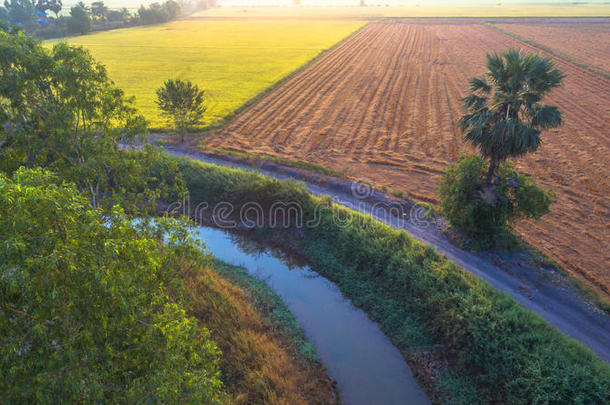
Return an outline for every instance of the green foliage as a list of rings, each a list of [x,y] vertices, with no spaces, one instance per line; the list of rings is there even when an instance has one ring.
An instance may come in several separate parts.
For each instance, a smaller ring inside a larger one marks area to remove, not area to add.
[[[173,121],[175,129],[181,134],[182,142],[184,142],[184,135],[192,127],[199,124],[207,108],[203,105],[204,99],[204,90],[200,91],[198,87],[189,81],[183,81],[179,79],[170,79],[164,82],[163,86],[156,91],[157,98],[156,103],[163,113]]]
[[[4,0],[4,7],[6,11],[6,17],[10,24],[15,24],[30,30],[35,24],[35,18],[36,14],[34,1],[30,0]]]
[[[459,122],[464,138],[479,150],[489,163],[475,156],[462,157],[458,163],[447,168],[440,185],[439,192],[443,213],[452,225],[463,231],[474,247],[490,247],[512,240],[508,225],[520,218],[539,218],[550,211],[551,196],[538,187],[532,178],[518,174],[507,159],[536,151],[541,144],[541,131],[561,125],[561,114],[557,107],[541,104],[542,99],[552,90],[560,85],[564,75],[554,67],[552,60],[535,54],[523,55],[519,50],[511,49],[501,54],[487,54],[487,77],[471,79],[470,94],[463,99],[466,112]]]
[[[510,240],[510,225],[519,219],[526,218],[538,219],[549,212],[553,196],[536,185],[531,177],[518,174],[511,162],[505,162],[499,167],[495,184],[491,187],[487,187],[485,178],[490,163],[478,155],[462,155],[456,164],[449,166],[443,175],[439,188],[442,210],[445,217],[451,224],[464,232],[474,247],[483,248],[497,245]]]
[[[127,23],[131,21],[132,17],[132,16],[128,9],[124,7],[125,8],[123,8],[119,10],[108,10],[107,13],[107,17],[108,21],[113,22],[120,22]]]
[[[540,135],[543,130],[558,127],[561,123],[561,114],[557,107],[541,104],[542,99],[553,89],[559,86],[564,76],[559,70],[555,69],[551,59],[532,54],[523,55],[519,50],[511,49],[501,54],[487,54],[487,70],[486,77],[471,79],[470,94],[463,99],[467,113],[460,119],[459,124],[467,140],[480,150],[481,154],[491,161],[487,182],[491,185],[498,164],[510,157],[516,157],[536,151],[541,142]]]
[[[456,266],[430,248],[415,241],[404,232],[396,231],[370,218],[333,205],[329,201],[311,196],[301,185],[273,180],[254,173],[181,159],[180,168],[188,187],[193,205],[203,201],[213,204],[222,200],[233,203],[236,212],[248,201],[259,203],[266,210],[270,204],[280,201],[301,203],[305,221],[319,218],[317,226],[304,229],[302,237],[295,237],[295,229],[275,230],[279,235],[274,241],[303,251],[315,270],[337,283],[343,292],[356,305],[366,310],[369,315],[407,356],[415,351],[436,352],[450,361],[450,375],[434,381],[438,401],[443,403],[576,404],[601,404],[610,402],[610,367],[590,351],[566,336],[509,297]]]
[[[138,11],[138,15],[142,24],[156,24],[166,22],[177,18],[181,10],[180,4],[173,0],[166,0],[163,4],[153,3],[147,8],[142,5]]]
[[[219,403],[222,398],[218,367],[218,351],[207,330],[200,328],[196,320],[187,316],[181,297],[183,275],[207,262],[183,225],[172,220],[161,220],[155,225],[145,222],[134,224],[118,208],[105,215],[90,206],[89,202],[71,185],[61,183],[54,175],[40,169],[19,169],[11,179],[0,173],[0,311],[0,389],[5,403]]]
[[[103,1],[96,1],[91,3],[91,13],[94,19],[104,21],[106,18],[107,14],[109,10],[108,9],[105,5]]]
[[[67,26],[70,32],[84,35],[92,30],[92,20],[89,14],[85,8],[80,5],[75,5],[77,6],[71,7],[70,13],[70,17],[67,22]]]
[[[118,202],[131,211],[153,207],[155,198],[178,194],[182,186],[175,165],[151,147],[142,148],[136,152],[128,153],[122,152],[122,145],[134,144],[146,128],[146,123],[120,89],[116,88],[108,76],[104,66],[96,62],[86,50],[63,43],[56,44],[51,50],[42,47],[40,42],[22,33],[0,33],[0,123],[0,169],[9,173],[21,167],[49,167],[64,179],[73,182],[87,193],[93,205],[108,208]]]
[[[36,9],[44,12],[48,11],[52,11],[55,15],[56,18],[58,18],[59,13],[61,10],[63,5],[62,0],[38,0],[36,4]]]

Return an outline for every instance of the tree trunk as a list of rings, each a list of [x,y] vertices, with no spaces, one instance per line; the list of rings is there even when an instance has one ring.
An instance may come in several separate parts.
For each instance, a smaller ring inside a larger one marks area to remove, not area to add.
[[[497,160],[493,159],[490,159],[490,163],[486,182],[487,182],[487,186],[491,186],[493,182],[493,178],[496,171],[498,165]]]

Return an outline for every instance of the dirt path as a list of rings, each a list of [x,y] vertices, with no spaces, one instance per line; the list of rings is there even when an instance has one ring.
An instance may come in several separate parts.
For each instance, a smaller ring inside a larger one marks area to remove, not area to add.
[[[527,254],[521,253],[501,254],[477,254],[460,249],[452,244],[438,228],[418,215],[407,216],[405,220],[400,220],[393,216],[383,205],[392,201],[384,194],[374,190],[366,201],[356,198],[352,190],[353,183],[346,180],[308,173],[301,170],[268,162],[261,162],[256,169],[262,174],[279,179],[290,178],[304,181],[312,194],[319,195],[330,195],[336,203],[361,212],[369,214],[395,228],[405,230],[418,240],[434,247],[449,259],[468,271],[486,281],[497,289],[510,295],[525,307],[537,313],[558,329],[590,348],[603,360],[610,362],[610,317],[583,299],[577,290],[564,276],[552,269],[544,269],[532,262],[533,258]],[[233,159],[194,152],[182,147],[174,147],[165,151],[174,156],[185,157],[216,164],[248,170],[253,170],[249,164]]]

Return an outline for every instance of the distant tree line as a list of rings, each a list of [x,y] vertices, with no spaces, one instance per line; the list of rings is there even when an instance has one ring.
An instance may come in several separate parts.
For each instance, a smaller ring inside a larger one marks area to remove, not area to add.
[[[182,15],[215,6],[215,0],[204,0],[188,2],[178,2],[174,0],[167,0],[162,3],[155,2],[146,7],[142,5],[136,12],[132,12],[126,8],[118,9],[110,9],[101,1],[94,1],[88,5],[81,1],[70,9],[69,16],[61,13],[63,7],[62,0],[4,0],[4,6],[0,6],[0,25],[6,28],[13,26],[21,27],[24,31],[42,38],[51,38],[77,34],[85,34],[91,31],[99,31],[141,25],[155,24],[167,22],[177,18]]]

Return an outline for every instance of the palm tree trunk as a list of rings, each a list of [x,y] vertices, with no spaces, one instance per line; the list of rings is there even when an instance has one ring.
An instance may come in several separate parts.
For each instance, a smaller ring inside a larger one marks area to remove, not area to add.
[[[497,160],[492,158],[490,161],[489,170],[488,170],[486,182],[487,182],[487,186],[491,186],[493,182],[493,178],[497,168],[498,164],[497,165]]]

